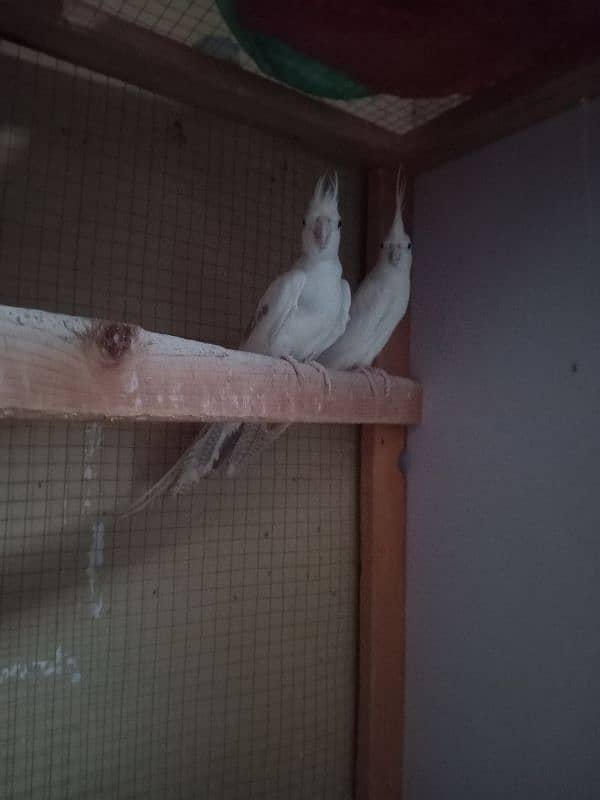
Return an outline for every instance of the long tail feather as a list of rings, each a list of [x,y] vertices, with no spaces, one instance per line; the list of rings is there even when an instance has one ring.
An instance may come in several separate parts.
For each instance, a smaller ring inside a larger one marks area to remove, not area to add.
[[[158,497],[169,491],[180,475],[184,456],[182,456],[167,472],[136,501],[133,504],[128,510],[117,517],[117,520],[122,520],[130,517],[142,511]]]
[[[179,475],[172,488],[173,494],[182,494],[187,492],[202,479],[218,469],[221,463],[223,449],[227,447],[227,442],[236,434],[242,423],[215,423],[209,427],[205,435],[190,446],[183,457],[183,463]]]
[[[224,464],[226,476],[230,478],[237,476],[239,472],[249,461],[269,447],[288,428],[290,424],[266,425],[258,425],[244,424],[240,434]]]
[[[262,452],[284,433],[290,424],[260,425],[233,423],[216,423],[209,426],[188,448],[185,452],[161,479],[151,487],[125,512],[118,516],[118,520],[128,518],[142,511],[158,497],[168,492],[176,495],[188,492],[203,478],[218,470],[223,469],[227,477],[231,478],[236,476],[241,468],[250,460]]]
[[[216,469],[219,463],[221,450],[228,438],[240,427],[238,423],[216,423],[203,428],[201,433],[192,443],[178,460],[159,481],[152,486],[125,512],[118,516],[118,520],[127,518],[141,512],[158,497],[168,492],[175,494],[181,494],[190,491],[198,482]]]

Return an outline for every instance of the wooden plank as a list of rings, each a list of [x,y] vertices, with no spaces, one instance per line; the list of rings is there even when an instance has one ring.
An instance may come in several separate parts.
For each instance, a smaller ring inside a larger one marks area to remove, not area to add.
[[[195,49],[104,12],[84,1],[39,3],[35,0],[0,0],[0,35],[39,50],[185,103],[232,117],[307,144],[315,151],[342,161],[370,164],[398,163],[400,153],[398,136],[375,125],[274,82],[248,72],[233,64],[204,55]]]
[[[359,372],[330,372],[331,387],[329,392],[322,375],[315,368],[303,365],[296,368],[284,361],[146,331],[130,324],[88,320],[40,311],[0,306],[0,418],[39,418],[159,420],[164,421],[208,421],[226,419],[281,422],[398,423],[418,422],[420,416],[421,386],[405,378],[393,378],[386,396],[381,380],[372,389],[367,378]]]
[[[361,561],[359,615],[359,680],[356,781],[357,800],[397,800],[401,797],[403,756],[405,555],[406,485],[399,459],[405,448],[405,427],[378,424],[362,428],[361,459]],[[393,215],[395,174],[381,169],[369,172],[367,247],[368,263],[374,264],[378,247]],[[377,361],[377,365],[394,374],[403,374],[408,368],[408,321],[406,317],[398,327]]]
[[[404,159],[413,172],[424,171],[551,117],[575,105],[585,98],[593,98],[600,94],[600,56],[585,54],[580,64],[555,63],[550,67],[541,67],[499,84],[404,135],[400,147]]]

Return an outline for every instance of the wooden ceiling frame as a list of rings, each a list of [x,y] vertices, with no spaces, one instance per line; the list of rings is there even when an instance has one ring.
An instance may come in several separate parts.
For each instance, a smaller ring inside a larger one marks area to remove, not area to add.
[[[341,110],[191,48],[100,10],[84,0],[50,0],[42,4],[32,0],[0,0],[0,36],[196,107],[203,108],[294,139],[317,153],[369,168],[403,164],[415,174],[558,113],[583,99],[600,95],[600,45],[596,56],[585,55],[577,64],[567,61],[537,68],[483,92],[405,134],[396,134]]]

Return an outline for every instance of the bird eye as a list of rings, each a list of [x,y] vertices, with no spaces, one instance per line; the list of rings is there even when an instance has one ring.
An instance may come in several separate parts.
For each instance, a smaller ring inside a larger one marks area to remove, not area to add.
[[[342,222],[340,221],[342,220],[339,220],[338,225],[338,229],[341,229]]]
[[[304,227],[306,226],[306,222],[305,217],[302,221],[303,228]]]
[[[412,244],[410,241],[407,246],[407,248],[409,251],[412,250]]]

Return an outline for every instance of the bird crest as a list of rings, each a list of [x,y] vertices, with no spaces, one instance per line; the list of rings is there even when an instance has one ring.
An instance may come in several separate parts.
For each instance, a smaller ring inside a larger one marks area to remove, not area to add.
[[[338,213],[338,180],[337,171],[332,174],[324,173],[318,180],[313,195],[309,204],[308,212],[317,215],[324,215],[332,217]]]
[[[400,165],[397,173],[396,184],[396,202],[395,213],[390,233],[390,238],[401,236],[405,234],[403,215],[406,190],[407,181],[405,171],[402,165]]]

